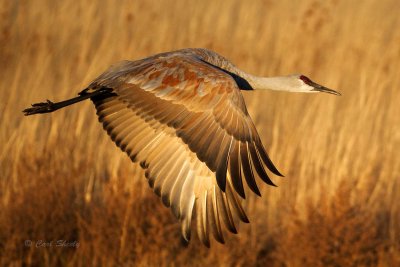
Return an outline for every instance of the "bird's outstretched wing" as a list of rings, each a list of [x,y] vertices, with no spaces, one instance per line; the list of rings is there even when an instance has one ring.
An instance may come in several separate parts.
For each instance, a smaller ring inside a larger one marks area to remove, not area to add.
[[[198,234],[204,244],[209,246],[210,231],[218,242],[224,242],[220,221],[222,220],[229,231],[236,233],[235,218],[248,222],[247,217],[241,205],[241,198],[246,198],[242,177],[251,190],[260,195],[255,178],[255,173],[268,184],[273,185],[265,170],[265,166],[275,174],[280,175],[270,160],[262,145],[254,125],[247,112],[243,98],[235,81],[229,74],[203,61],[194,55],[172,53],[133,62],[126,61],[112,67],[93,82],[87,90],[95,90],[106,87],[112,89],[112,93],[106,97],[92,97],[99,119],[115,143],[135,162],[139,162],[145,170],[150,185],[167,206],[171,206],[174,213],[182,222],[182,234],[189,241],[193,209],[195,209]]]

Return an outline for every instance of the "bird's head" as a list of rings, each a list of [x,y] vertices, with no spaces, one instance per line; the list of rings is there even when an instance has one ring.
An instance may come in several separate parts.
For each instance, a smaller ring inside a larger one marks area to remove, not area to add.
[[[312,81],[312,80],[305,76],[301,74],[297,74],[292,78],[296,78],[300,83],[300,90],[304,92],[323,92],[336,95],[341,95],[340,93],[336,91],[323,86]]]

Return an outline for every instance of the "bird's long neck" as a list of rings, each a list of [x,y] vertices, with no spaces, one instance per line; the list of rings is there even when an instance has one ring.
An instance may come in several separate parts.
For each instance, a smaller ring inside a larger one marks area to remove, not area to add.
[[[300,82],[297,81],[292,78],[292,76],[265,77],[259,77],[248,74],[245,73],[243,78],[247,80],[254,90],[271,90],[282,91],[297,92],[302,91]]]
[[[233,66],[228,66],[228,70],[246,80],[250,85],[252,89],[257,90],[274,90],[278,91],[299,92],[304,92],[305,88],[304,89],[303,84],[297,77],[297,75],[282,76],[272,77],[261,77],[252,75],[245,72],[239,69],[232,65]]]

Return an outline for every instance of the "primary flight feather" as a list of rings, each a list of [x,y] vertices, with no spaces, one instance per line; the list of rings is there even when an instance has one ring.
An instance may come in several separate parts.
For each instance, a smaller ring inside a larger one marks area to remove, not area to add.
[[[340,95],[337,92],[317,84],[302,74],[267,78],[253,76],[240,70],[223,57],[212,51],[204,49],[183,49],[156,55],[138,61],[124,61],[111,67],[97,78],[75,98],[56,103],[50,101],[34,104],[30,108],[23,110],[25,115],[51,112],[86,99],[91,99],[95,106],[99,120],[115,144],[128,154],[133,162],[138,162],[144,170],[150,185],[166,206],[170,206],[174,214],[181,222],[183,238],[190,240],[192,218],[195,214],[197,232],[200,239],[206,246],[210,245],[210,234],[219,242],[224,243],[222,227],[233,233],[237,233],[235,223],[238,219],[244,222],[249,222],[241,203],[245,196],[245,183],[255,194],[260,195],[256,180],[257,176],[267,184],[274,185],[267,173],[267,169],[277,175],[281,175],[266,153],[256,129],[248,113],[240,90],[266,89],[297,92],[325,92]]]

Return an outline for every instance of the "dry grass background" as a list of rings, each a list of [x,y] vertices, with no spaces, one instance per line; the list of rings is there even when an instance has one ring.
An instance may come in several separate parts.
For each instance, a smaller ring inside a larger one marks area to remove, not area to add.
[[[263,1],[64,1],[39,0],[35,1],[2,1],[0,5],[0,147],[0,264],[16,266],[119,266],[124,265],[147,266],[214,265],[271,266],[400,266],[400,43],[399,0]],[[109,139],[98,122],[93,108],[89,101],[46,116],[23,117],[21,110],[30,104],[44,99],[61,100],[75,95],[110,64],[123,59],[136,59],[160,52],[186,47],[207,47],[222,54],[250,73],[269,76],[301,72],[327,86],[342,92],[343,96],[290,94],[273,92],[244,93],[250,112],[271,157],[287,178],[276,178],[279,188],[262,187],[263,198],[251,198],[247,203],[251,224],[241,226],[239,235],[229,237],[225,246],[213,242],[211,249],[204,248],[195,238],[187,247],[180,241],[179,224],[148,187],[140,169],[134,166]],[[26,240],[79,240],[79,248],[24,246]]]

